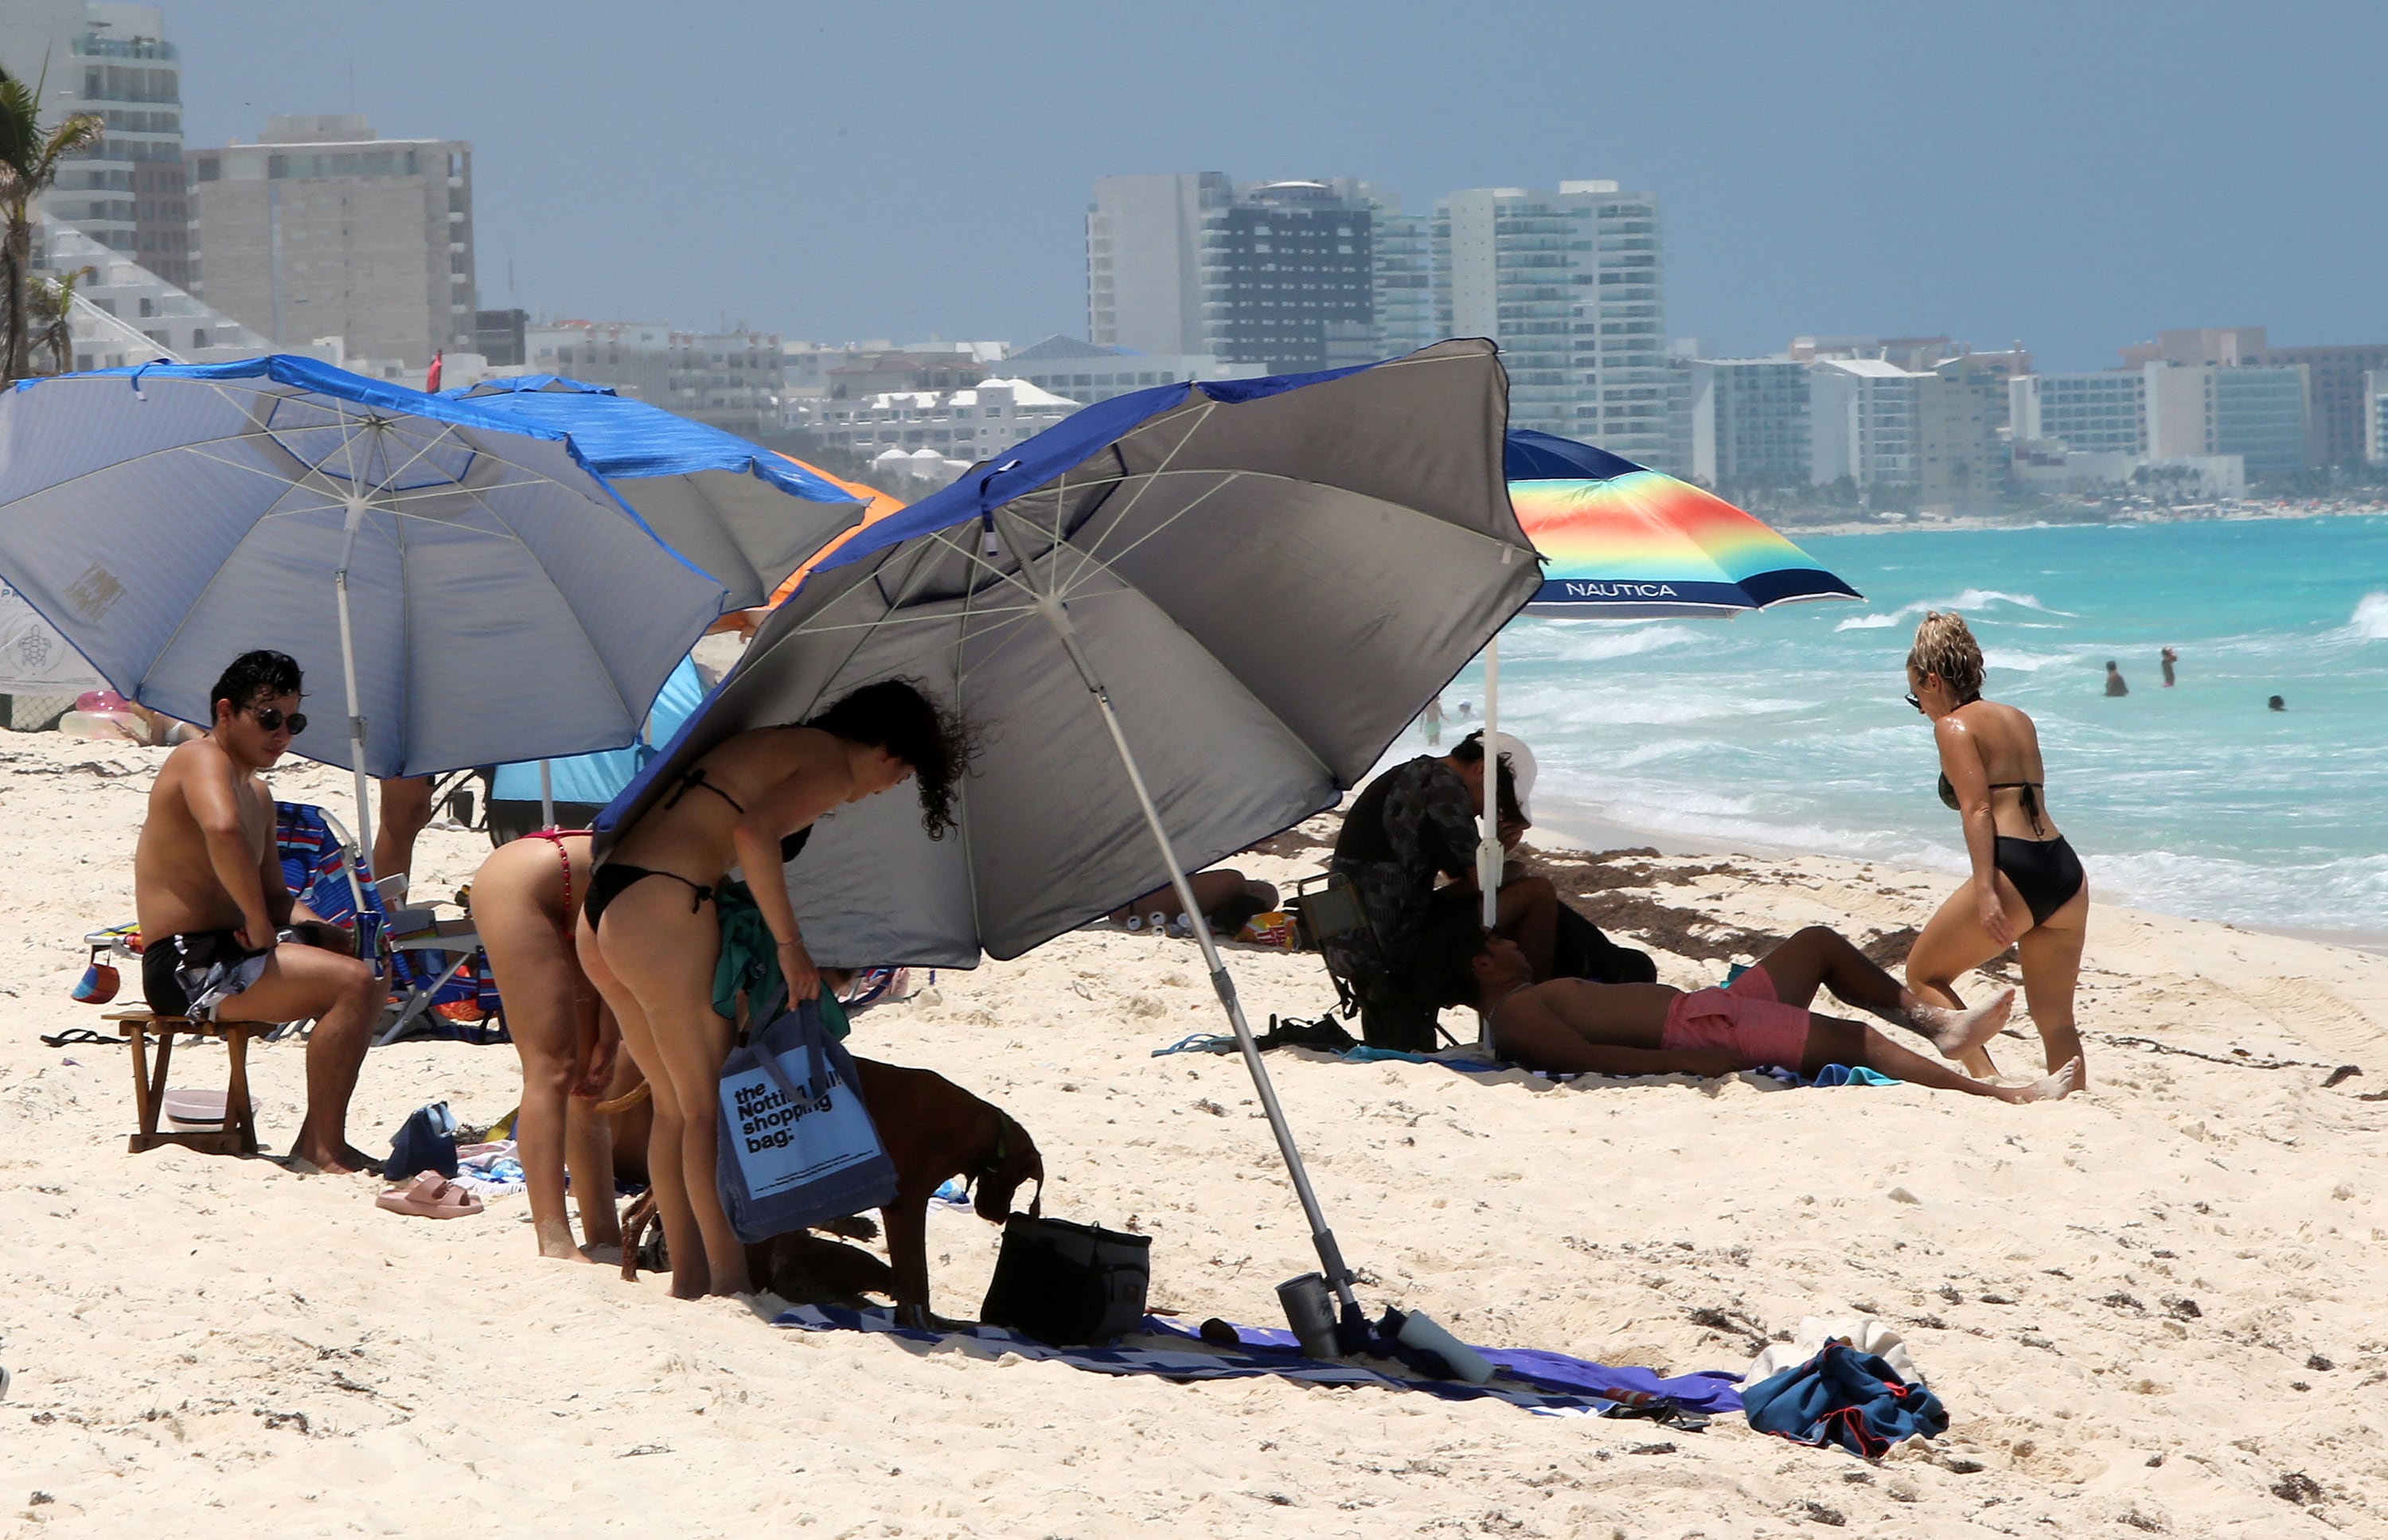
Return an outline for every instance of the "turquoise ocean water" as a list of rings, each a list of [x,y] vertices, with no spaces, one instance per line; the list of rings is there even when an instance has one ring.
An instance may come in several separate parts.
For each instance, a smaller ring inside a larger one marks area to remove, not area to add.
[[[1812,850],[1962,872],[1959,823],[1934,794],[1937,764],[1927,724],[1903,702],[1901,667],[1915,621],[1927,607],[1963,612],[1986,647],[1988,694],[2034,714],[2048,768],[2050,810],[2081,854],[2100,899],[2234,923],[2379,933],[2388,927],[2388,517],[1902,533],[1801,538],[1802,547],[1868,596],[1863,603],[1807,603],[1725,621],[1515,621],[1501,637],[1501,719],[1539,754],[1538,814],[1560,827],[1570,813],[1699,841]],[[1444,694],[1446,708],[1481,700],[1481,667],[1474,664]],[[2118,700],[2102,695],[2105,660],[2117,660],[2132,693]],[[2180,652],[2177,688],[2162,688],[2157,650],[2168,643]]]

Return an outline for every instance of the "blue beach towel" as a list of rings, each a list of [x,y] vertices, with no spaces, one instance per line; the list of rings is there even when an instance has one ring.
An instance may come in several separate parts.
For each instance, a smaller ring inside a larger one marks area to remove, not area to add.
[[[1917,1435],[1935,1436],[1946,1431],[1950,1420],[1936,1394],[1922,1384],[1909,1385],[1881,1357],[1859,1352],[1843,1342],[1830,1342],[1812,1358],[1742,1389],[1741,1396],[1749,1427],[1809,1445],[1833,1445],[1866,1458],[1877,1458],[1894,1444]]]
[[[1496,1399],[1542,1416],[1634,1416],[1642,1409],[1606,1396],[1499,1382],[1481,1387],[1460,1382],[1397,1377],[1354,1362],[1305,1359],[1290,1351],[1220,1349],[1200,1342],[1196,1334],[1163,1318],[1146,1316],[1140,1334],[1122,1339],[1119,1345],[1056,1347],[997,1327],[980,1326],[936,1332],[898,1327],[885,1311],[853,1311],[835,1306],[798,1306],[775,1318],[775,1326],[809,1332],[856,1331],[886,1335],[922,1348],[955,1348],[988,1360],[1009,1356],[1031,1360],[1060,1362],[1086,1371],[1121,1375],[1150,1375],[1179,1382],[1277,1377],[1306,1383],[1417,1391],[1452,1400]],[[1289,1334],[1238,1327],[1250,1340]]]
[[[1614,1402],[1633,1411],[1670,1403],[1689,1410],[1716,1414],[1740,1411],[1743,1406],[1734,1373],[1721,1370],[1668,1378],[1645,1369],[1607,1365],[1545,1350],[1478,1346],[1475,1350],[1505,1375],[1552,1393],[1586,1395]],[[1294,1334],[1284,1329],[1235,1325],[1234,1329],[1245,1351],[1255,1357],[1277,1357],[1303,1363]],[[1169,1318],[1147,1317],[1145,1327],[1148,1332],[1196,1340],[1200,1333]]]

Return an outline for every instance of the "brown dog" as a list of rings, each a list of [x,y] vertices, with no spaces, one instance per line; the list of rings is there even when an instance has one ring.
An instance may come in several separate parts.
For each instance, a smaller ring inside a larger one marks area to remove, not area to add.
[[[1023,1182],[1045,1180],[1041,1155],[1027,1131],[1005,1113],[932,1071],[893,1066],[856,1057],[857,1088],[897,1172],[897,1193],[881,1211],[899,1324],[926,1328],[939,1321],[929,1310],[930,1291],[925,1245],[925,1213],[937,1188],[955,1176],[975,1182],[973,1210],[989,1223],[1003,1224]],[[820,1274],[825,1256],[804,1244],[812,1238],[801,1231],[756,1244],[749,1249],[750,1269],[759,1282]],[[651,1193],[634,1203],[624,1222],[623,1277],[635,1280],[637,1250],[653,1212]],[[883,1292],[883,1286],[840,1267],[835,1293]]]
[[[925,1212],[936,1189],[951,1177],[974,1181],[973,1209],[986,1222],[1000,1224],[1007,1220],[1019,1187],[1032,1179],[1041,1188],[1045,1178],[1041,1155],[1027,1131],[1002,1111],[932,1071],[891,1066],[856,1057],[857,1088],[897,1171],[897,1193],[881,1211],[889,1259],[894,1274],[897,1322],[906,1326],[929,1327],[938,1320],[928,1309],[930,1294],[925,1245]]]

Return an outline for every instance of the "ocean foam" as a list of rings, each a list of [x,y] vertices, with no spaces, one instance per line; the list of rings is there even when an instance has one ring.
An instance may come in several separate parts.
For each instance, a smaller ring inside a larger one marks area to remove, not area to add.
[[[2356,637],[2365,640],[2388,639],[2388,593],[2374,591],[2366,594],[2358,602],[2352,615],[2347,629]]]

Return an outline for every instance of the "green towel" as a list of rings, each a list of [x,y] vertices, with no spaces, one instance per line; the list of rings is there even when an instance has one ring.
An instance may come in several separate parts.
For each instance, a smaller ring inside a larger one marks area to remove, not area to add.
[[[715,895],[720,928],[720,950],[714,978],[713,1003],[716,1013],[731,1021],[736,1018],[738,995],[744,992],[751,1004],[769,1001],[784,992],[784,980],[777,960],[777,943],[748,887],[726,878],[716,886]],[[833,1040],[843,1041],[850,1031],[847,1018],[832,993],[824,988],[819,998],[823,1028]]]

